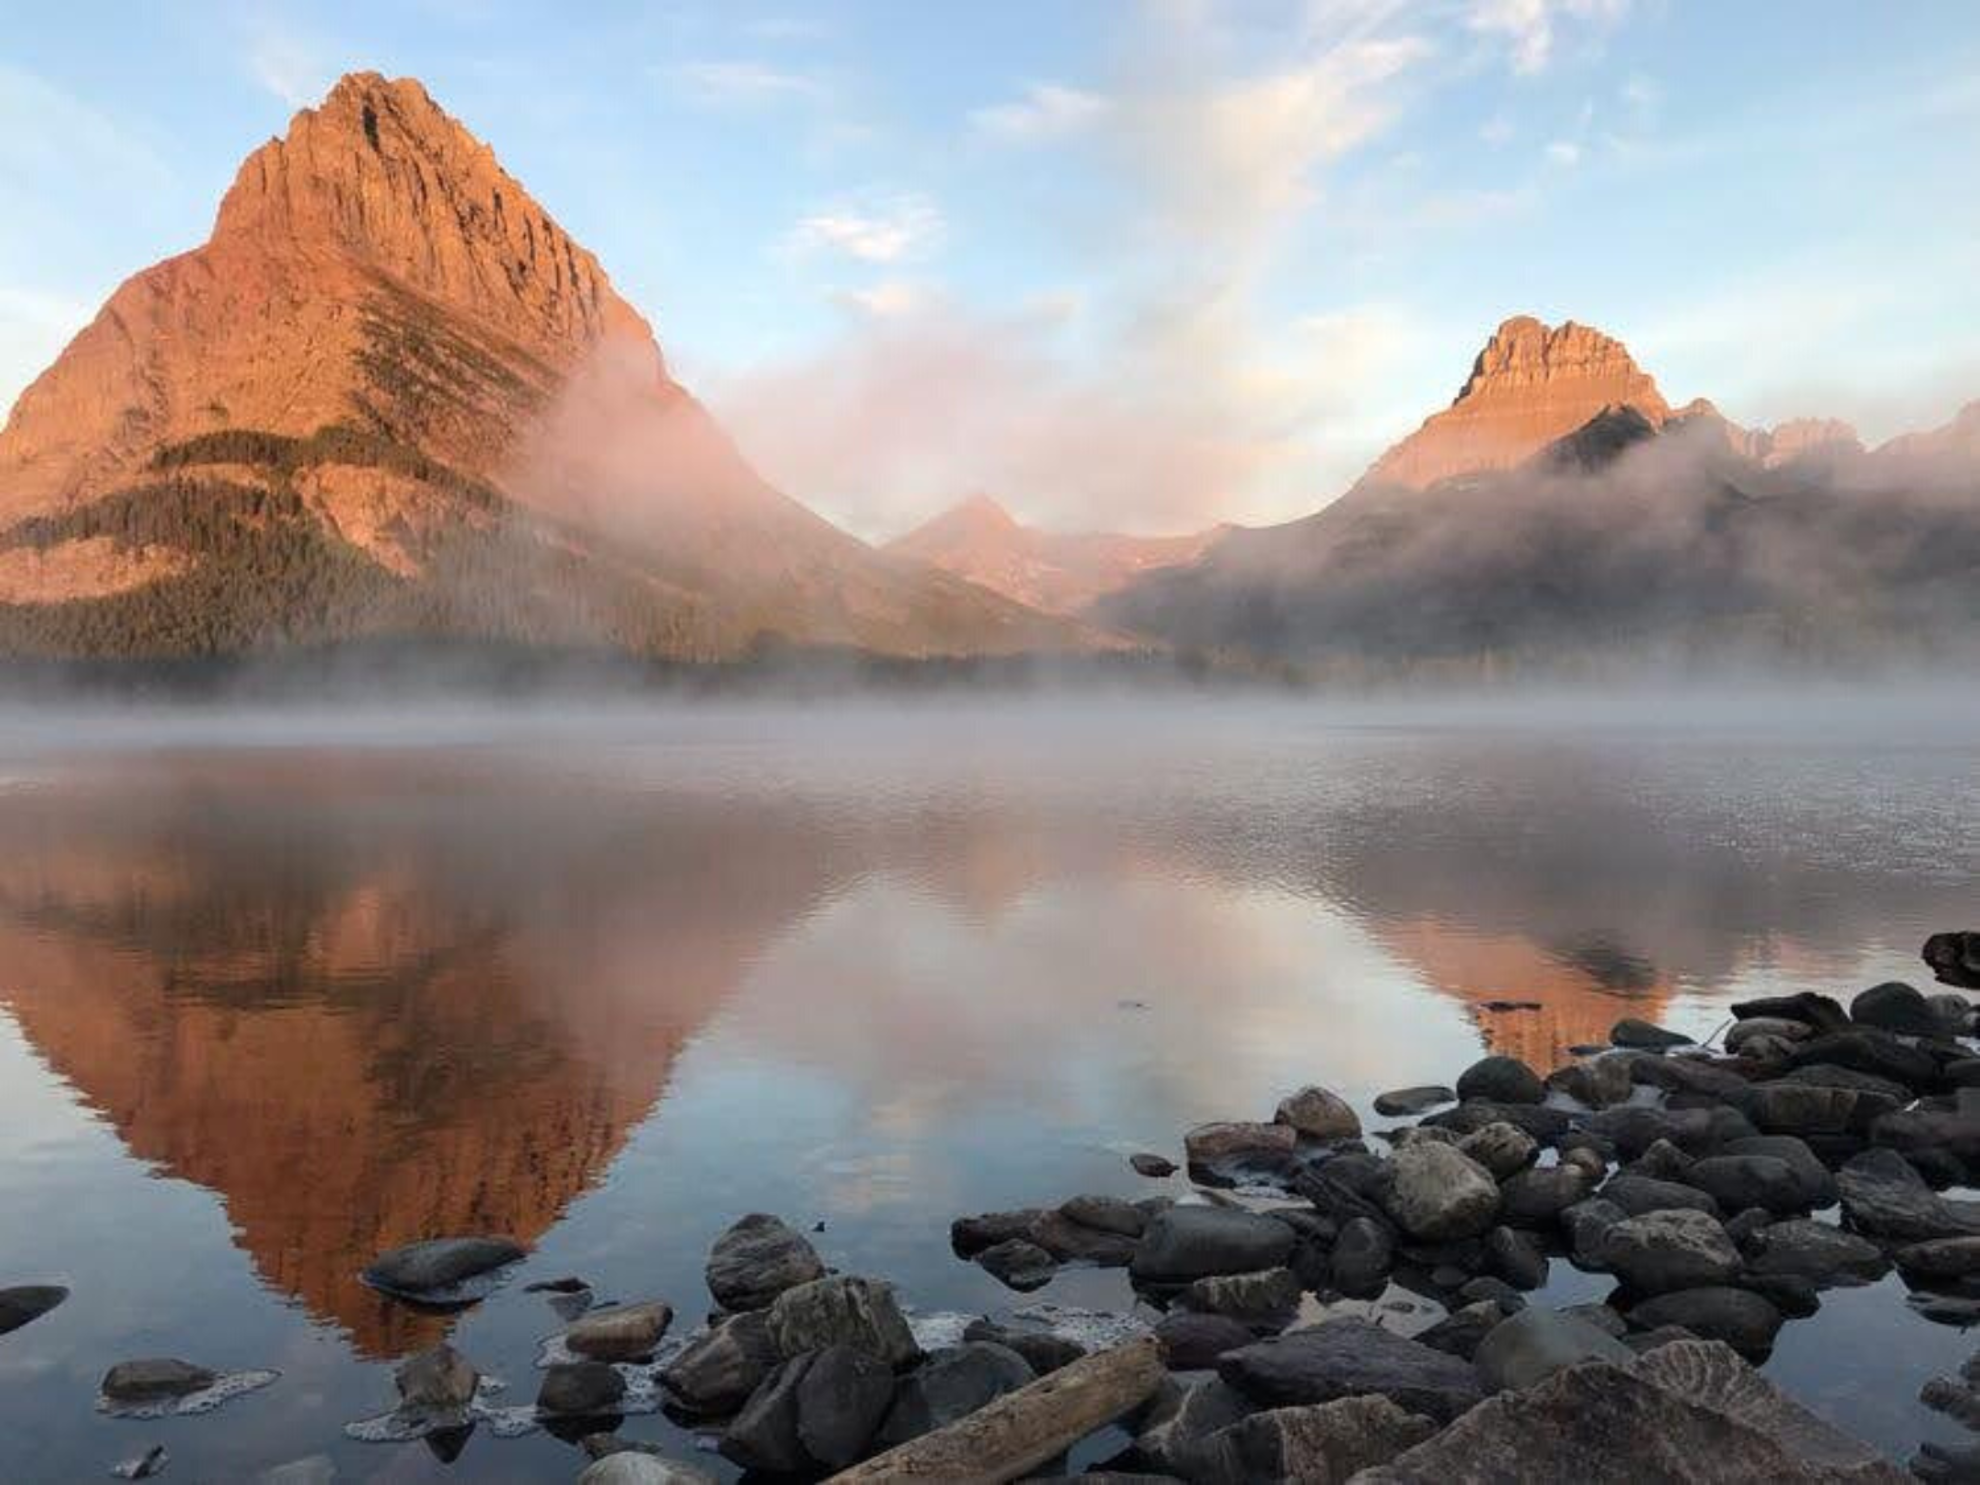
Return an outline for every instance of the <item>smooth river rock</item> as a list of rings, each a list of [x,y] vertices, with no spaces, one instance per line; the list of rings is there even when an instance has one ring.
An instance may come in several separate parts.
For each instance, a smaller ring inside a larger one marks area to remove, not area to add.
[[[1455,1357],[1359,1319],[1335,1319],[1225,1354],[1218,1363],[1219,1377],[1254,1402],[1270,1407],[1327,1402],[1342,1397],[1379,1394],[1407,1410],[1447,1423],[1478,1402],[1482,1392],[1473,1366]]]
[[[473,1401],[479,1381],[478,1370],[451,1345],[444,1342],[404,1360],[395,1370],[394,1378],[402,1408],[427,1413],[456,1413],[465,1410]]]
[[[568,1327],[563,1335],[566,1348],[578,1356],[600,1361],[619,1362],[641,1361],[650,1358],[672,1321],[672,1308],[660,1300],[596,1310]]]
[[[1535,1305],[1508,1318],[1490,1330],[1476,1350],[1473,1361],[1483,1385],[1490,1391],[1529,1388],[1562,1368],[1595,1359],[1628,1365],[1634,1354],[1616,1338],[1579,1316]]]
[[[1413,1238],[1433,1243],[1482,1235],[1495,1224],[1501,1202],[1498,1185],[1486,1169],[1452,1147],[1424,1142],[1399,1150],[1391,1163],[1391,1179],[1383,1196],[1383,1206],[1400,1227]]]
[[[1362,1132],[1358,1116],[1349,1104],[1331,1091],[1317,1086],[1307,1086],[1286,1097],[1277,1106],[1275,1121],[1293,1128],[1299,1135],[1318,1140],[1356,1139]]]
[[[824,1266],[809,1241],[776,1216],[758,1213],[744,1216],[723,1232],[713,1244],[704,1274],[711,1293],[722,1308],[733,1311],[766,1309],[785,1291],[825,1276]]]
[[[1833,1225],[1806,1217],[1767,1225],[1755,1233],[1745,1249],[1748,1271],[1764,1276],[1785,1275],[1807,1279],[1819,1285],[1865,1283],[1882,1276],[1891,1263],[1880,1245]]]
[[[1518,1105],[1537,1105],[1544,1101],[1546,1089],[1539,1075],[1527,1064],[1510,1056],[1492,1055],[1475,1062],[1461,1074],[1456,1083],[1456,1091],[1460,1100],[1478,1100]]]
[[[1213,1275],[1251,1272],[1285,1266],[1297,1239],[1290,1225],[1246,1211],[1206,1206],[1177,1206],[1158,1213],[1148,1223],[1132,1257],[1131,1274],[1136,1280],[1159,1284],[1181,1284]]]
[[[605,1417],[616,1413],[624,1398],[626,1387],[625,1379],[614,1366],[601,1362],[585,1362],[553,1365],[546,1369],[539,1387],[537,1405],[539,1412],[556,1417],[571,1418]]]
[[[1650,1331],[1667,1326],[1680,1327],[1703,1339],[1721,1341],[1748,1356],[1765,1356],[1784,1321],[1781,1312],[1770,1300],[1747,1289],[1712,1285],[1666,1292],[1632,1307],[1628,1315],[1633,1326]]]
[[[1455,1101],[1457,1096],[1453,1089],[1440,1085],[1421,1085],[1384,1092],[1375,1098],[1373,1105],[1376,1112],[1387,1117],[1395,1117],[1416,1115]]]
[[[427,1240],[406,1245],[378,1256],[361,1274],[366,1283],[387,1292],[419,1298],[446,1290],[521,1260],[527,1253],[514,1239],[494,1236],[470,1236]]]
[[[116,1363],[103,1377],[99,1388],[106,1398],[118,1403],[142,1403],[182,1397],[202,1391],[219,1380],[218,1373],[176,1358],[143,1358]]]
[[[1609,1228],[1601,1243],[1602,1262],[1635,1292],[1649,1295],[1722,1284],[1740,1271],[1740,1255],[1718,1220],[1701,1212],[1679,1209],[1654,1212],[1626,1219]]]

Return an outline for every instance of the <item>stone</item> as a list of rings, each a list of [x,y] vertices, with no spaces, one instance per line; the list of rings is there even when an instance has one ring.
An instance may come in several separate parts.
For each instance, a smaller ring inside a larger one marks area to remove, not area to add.
[[[774,1215],[755,1213],[744,1216],[724,1231],[713,1243],[705,1269],[706,1284],[719,1305],[730,1311],[766,1310],[781,1293],[824,1276],[825,1268],[809,1241]]]
[[[1560,1308],[1560,1313],[1579,1319],[1612,1337],[1621,1340],[1628,1332],[1628,1323],[1621,1313],[1604,1303],[1583,1303]]]
[[[1568,1239],[1570,1254],[1576,1264],[1583,1268],[1598,1268],[1603,1262],[1603,1245],[1609,1230],[1630,1215],[1614,1203],[1598,1197],[1579,1202],[1563,1213],[1561,1225]]]
[[[1525,1228],[1544,1228],[1557,1222],[1568,1209],[1585,1200],[1597,1180],[1582,1166],[1565,1163],[1556,1166],[1532,1168],[1517,1174],[1503,1184],[1500,1217],[1508,1225]]]
[[[1047,1331],[1004,1326],[980,1317],[965,1328],[962,1339],[970,1342],[985,1341],[1004,1346],[1022,1356],[1040,1378],[1066,1366],[1088,1354],[1077,1342]]]
[[[1499,1188],[1488,1171],[1453,1148],[1426,1143],[1399,1150],[1392,1162],[1393,1178],[1382,1199],[1386,1211],[1410,1237],[1438,1241],[1481,1235],[1494,1224],[1500,1205]]]
[[[1454,1310],[1442,1320],[1418,1334],[1415,1339],[1422,1344],[1468,1361],[1472,1359],[1485,1337],[1508,1317],[1506,1309],[1498,1301],[1487,1299],[1465,1304]]]
[[[1164,1156],[1148,1152],[1140,1152],[1130,1156],[1129,1163],[1138,1174],[1153,1178],[1162,1178],[1175,1174],[1178,1169],[1176,1163]]]
[[[1117,1197],[1094,1195],[1081,1195],[1069,1199],[1058,1208],[1059,1215],[1078,1226],[1127,1238],[1138,1238],[1146,1225],[1146,1215],[1131,1202]]]
[[[1502,1226],[1492,1230],[1486,1239],[1487,1259],[1494,1273],[1516,1289],[1528,1291],[1539,1289],[1545,1284],[1549,1270],[1548,1258],[1528,1235],[1511,1228]]]
[[[1918,1479],[1937,1485],[1969,1485],[1980,1478],[1980,1441],[1951,1446],[1926,1440],[1908,1463],[1909,1472]]]
[[[1432,1435],[1437,1427],[1430,1419],[1411,1414],[1382,1396],[1347,1397],[1315,1405],[1270,1409],[1253,1414],[1212,1434],[1189,1477],[1199,1485],[1250,1485],[1257,1481],[1344,1482],[1358,1472],[1385,1463]]]
[[[1475,1062],[1462,1073],[1457,1081],[1456,1091],[1460,1100],[1477,1100],[1518,1105],[1536,1105],[1545,1101],[1545,1087],[1538,1075],[1527,1064],[1509,1056],[1492,1055]]]
[[[1413,1116],[1455,1101],[1457,1096],[1454,1090],[1440,1085],[1421,1085],[1384,1092],[1375,1098],[1373,1105],[1376,1112],[1387,1117]]]
[[[1186,1162],[1193,1172],[1236,1183],[1249,1175],[1281,1173],[1290,1166],[1299,1135],[1289,1124],[1233,1121],[1202,1124],[1190,1130],[1185,1137]]]
[[[70,1292],[66,1287],[54,1285],[29,1285],[0,1288],[0,1336],[16,1330],[47,1314],[66,1300]]]
[[[1849,1008],[1852,1022],[1903,1035],[1930,1037],[1942,1035],[1944,1025],[1921,993],[1908,983],[1892,981],[1874,986],[1858,994],[1852,1001]]]
[[[1726,1286],[1707,1286],[1664,1292],[1629,1309],[1630,1323],[1645,1330],[1671,1325],[1680,1326],[1703,1339],[1722,1341],[1747,1356],[1766,1356],[1783,1322],[1783,1315],[1771,1301],[1746,1289]]]
[[[783,1361],[766,1377],[725,1429],[718,1445],[723,1456],[748,1470],[777,1474],[810,1472],[813,1464],[798,1437],[798,1385],[813,1362],[811,1353]]]
[[[1665,1182],[1682,1183],[1695,1158],[1667,1140],[1658,1138],[1620,1173],[1632,1177],[1642,1177]]]
[[[1661,1051],[1675,1047],[1695,1045],[1695,1038],[1634,1018],[1625,1018],[1615,1023],[1610,1034],[1611,1044],[1617,1047],[1651,1051]]]
[[[1356,1318],[1331,1320],[1227,1353],[1218,1361],[1218,1376],[1254,1402],[1270,1407],[1321,1403],[1348,1396],[1381,1395],[1408,1411],[1446,1423],[1474,1405],[1481,1395],[1477,1375],[1470,1365],[1449,1354]]]
[[[768,1311],[768,1334],[783,1359],[840,1344],[874,1355],[887,1365],[897,1367],[919,1355],[919,1349],[895,1299],[891,1284],[854,1276],[832,1276],[799,1285],[780,1293]]]
[[[1654,1480],[1675,1485],[1723,1485],[1729,1481],[1760,1480],[1798,1485],[1902,1485],[1903,1477],[1872,1448],[1849,1437],[1785,1397],[1725,1345],[1681,1339],[1640,1357],[1632,1365],[1595,1361],[1562,1369],[1530,1389],[1499,1392],[1440,1433],[1383,1466],[1360,1473],[1354,1485],[1447,1485],[1454,1481],[1570,1481],[1609,1485]]]
[[[1633,1161],[1662,1139],[1689,1153],[1699,1153],[1727,1139],[1747,1136],[1759,1132],[1751,1127],[1735,1130],[1718,1126],[1709,1110],[1660,1108],[1637,1104],[1626,1104],[1599,1111],[1586,1119],[1586,1128],[1613,1141],[1619,1155]],[[1731,1109],[1717,1112],[1737,1117]]]
[[[1563,1065],[1548,1076],[1546,1084],[1591,1109],[1600,1109],[1627,1102],[1633,1096],[1634,1082],[1629,1059],[1609,1056],[1600,1056]]]
[[[1623,1210],[1630,1217],[1666,1210],[1692,1210],[1715,1216],[1721,1211],[1717,1200],[1708,1193],[1686,1184],[1623,1173],[1613,1176],[1599,1190],[1600,1197]]]
[[[958,1218],[951,1223],[950,1232],[952,1249],[958,1257],[968,1259],[989,1248],[1013,1240],[1035,1241],[1034,1234],[1047,1213],[1042,1209],[1031,1208],[1005,1212],[986,1213]]]
[[[977,1264],[1008,1287],[1021,1292],[1035,1290],[1050,1282],[1057,1271],[1057,1260],[1046,1250],[1024,1239],[1011,1239],[981,1251],[975,1258]]]
[[[1869,1136],[1872,1144],[1897,1149],[1909,1158],[1920,1154],[1933,1161],[1949,1157],[1961,1167],[1980,1164],[1980,1117],[1960,1110],[1922,1106],[1881,1115],[1870,1127]]]
[[[452,1346],[443,1342],[404,1360],[395,1368],[394,1379],[402,1408],[421,1412],[446,1414],[464,1412],[474,1400],[479,1381],[478,1370]]]
[[[116,1403],[144,1403],[183,1397],[205,1390],[219,1380],[218,1373],[176,1358],[144,1358],[121,1362],[111,1367],[101,1381],[100,1390],[105,1397]]]
[[[1870,1237],[1907,1242],[1980,1234],[1980,1204],[1952,1201],[1937,1195],[1901,1155],[1888,1149],[1871,1149],[1851,1158],[1837,1174],[1842,1210],[1851,1228]]]
[[[1462,1136],[1494,1122],[1512,1123],[1543,1143],[1551,1143],[1568,1134],[1575,1120],[1568,1110],[1536,1104],[1519,1104],[1480,1099],[1468,1099],[1452,1107],[1429,1115],[1422,1122],[1428,1126],[1448,1128]]]
[[[1826,1063],[1798,1064],[1779,1076],[1779,1082],[1790,1084],[1848,1089],[1879,1096],[1865,1107],[1864,1125],[1877,1116],[1908,1104],[1914,1097],[1912,1090],[1904,1083],[1854,1069]]]
[[[1781,1216],[1808,1211],[1809,1204],[1801,1179],[1787,1162],[1766,1154],[1713,1156],[1696,1161],[1686,1173],[1686,1183],[1709,1194],[1723,1211],[1737,1211],[1754,1205]]]
[[[553,1365],[546,1369],[539,1387],[537,1407],[540,1413],[557,1417],[602,1417],[615,1414],[623,1401],[626,1388],[625,1379],[615,1367],[601,1362],[586,1361]]]
[[[365,1283],[385,1292],[419,1298],[436,1295],[520,1261],[527,1254],[521,1246],[507,1237],[473,1236],[435,1239],[410,1244],[381,1254],[362,1272]]]
[[[1226,1352],[1251,1343],[1258,1338],[1251,1327],[1226,1315],[1179,1310],[1168,1313],[1153,1329],[1163,1352],[1164,1362],[1172,1371],[1208,1370]]]
[[[569,1326],[564,1333],[565,1347],[575,1355],[595,1360],[632,1362],[649,1359],[673,1320],[671,1307],[660,1300],[596,1310]]]
[[[1562,1368],[1593,1360],[1629,1364],[1634,1356],[1619,1340],[1584,1319],[1536,1305],[1506,1319],[1485,1337],[1473,1359],[1479,1378],[1488,1391],[1529,1388]]]
[[[1759,1275],[1792,1275],[1823,1285],[1869,1282],[1882,1276],[1890,1262],[1879,1245],[1832,1225],[1809,1218],[1798,1218],[1765,1226],[1754,1235],[1745,1251],[1748,1270]]]
[[[1972,1035],[1975,1025],[1975,1006],[1965,995],[1954,993],[1937,993],[1925,997],[1941,1027],[1935,1035],[1960,1037]]]
[[[1047,1252],[1055,1261],[1089,1264],[1102,1267],[1124,1267],[1131,1259],[1137,1239],[1120,1232],[1087,1225],[1070,1219],[1058,1210],[1040,1212],[1030,1227],[1028,1241]],[[1138,1217],[1145,1223],[1147,1214],[1136,1211]]]
[[[1916,1092],[1935,1083],[1938,1064],[1930,1053],[1887,1032],[1872,1028],[1858,1027],[1848,1031],[1818,1036],[1795,1046],[1794,1059],[1796,1066],[1818,1064],[1837,1066],[1905,1085]]]
[[[1279,1328],[1292,1318],[1303,1293],[1299,1279],[1288,1269],[1281,1267],[1252,1273],[1211,1276],[1192,1281],[1179,1296],[1178,1303],[1198,1313],[1223,1315],[1260,1328]]]
[[[1490,1124],[1461,1138],[1457,1147],[1460,1152],[1484,1167],[1494,1180],[1503,1182],[1532,1165],[1538,1157],[1539,1146],[1533,1138],[1517,1126],[1502,1122]]]
[[[936,1430],[981,1408],[998,1397],[1022,1388],[1034,1380],[1030,1366],[1016,1353],[996,1344],[975,1342],[933,1353],[922,1365],[900,1382],[878,1438],[883,1447],[892,1447]]]
[[[797,1435],[806,1455],[823,1470],[843,1469],[865,1456],[891,1406],[896,1386],[893,1370],[877,1358],[846,1346],[829,1346],[811,1355],[811,1364],[797,1384]]]
[[[1524,1307],[1525,1300],[1519,1291],[1495,1275],[1482,1275],[1465,1280],[1457,1289],[1456,1298],[1462,1305],[1488,1299],[1498,1304],[1505,1313],[1513,1313]]]
[[[1730,1156],[1763,1155],[1784,1161],[1790,1168],[1799,1186],[1804,1207],[1810,1210],[1819,1210],[1835,1205],[1839,1195],[1834,1175],[1804,1139],[1790,1135],[1763,1135],[1729,1142],[1721,1153]]]
[[[636,1451],[617,1451],[595,1461],[578,1475],[576,1485],[716,1485],[715,1477],[707,1472],[657,1455]]]
[[[1716,1218],[1689,1209],[1656,1211],[1628,1218],[1610,1227],[1602,1242],[1602,1262],[1632,1290],[1643,1295],[1721,1285],[1740,1271],[1740,1255]]]
[[[1297,1238],[1289,1225],[1247,1211],[1196,1206],[1178,1207],[1157,1214],[1148,1224],[1134,1252],[1130,1271],[1135,1280],[1160,1284],[1181,1284],[1212,1275],[1251,1272],[1285,1265]]]
[[[661,1372],[661,1382],[685,1411],[702,1416],[723,1416],[741,1407],[780,1360],[763,1311],[752,1311],[736,1315],[693,1340]]]
[[[1343,1225],[1330,1255],[1330,1279],[1334,1289],[1351,1298],[1373,1298],[1383,1291],[1394,1264],[1394,1247],[1390,1230],[1383,1224],[1367,1217],[1355,1217]]]
[[[1939,982],[1965,989],[1980,989],[1980,932],[1970,931],[1932,933],[1925,943],[1921,956]]]
[[[1836,1134],[1867,1128],[1873,1117],[1896,1109],[1896,1102],[1854,1089],[1822,1086],[1785,1080],[1756,1087],[1749,1106],[1751,1119],[1762,1131],[1795,1135]]]
[[[1925,1284],[1943,1284],[1966,1278],[1980,1272],[1980,1235],[1932,1239],[1901,1248],[1894,1255],[1896,1266],[1908,1281]]]
[[[1135,1454],[1157,1469],[1182,1478],[1194,1478],[1206,1465],[1206,1445],[1217,1433],[1254,1412],[1256,1405],[1221,1379],[1215,1376],[1202,1382],[1178,1388],[1165,1398],[1159,1395],[1148,1411],[1135,1438]]]
[[[1752,1041],[1758,1038],[1767,1038],[1790,1043],[1806,1040],[1814,1034],[1814,1029],[1805,1022],[1783,1018],[1755,1017],[1736,1021],[1726,1034],[1725,1045],[1729,1052],[1738,1053]]]
[[[1293,1128],[1299,1135],[1316,1140],[1338,1140],[1359,1138],[1362,1126],[1353,1108],[1332,1091],[1316,1086],[1307,1086],[1283,1099],[1276,1108],[1275,1121]]]
[[[1841,1004],[1830,997],[1809,992],[1800,992],[1792,995],[1762,998],[1733,1004],[1730,1008],[1735,1018],[1745,1020],[1760,1018],[1789,1020],[1803,1023],[1818,1035],[1847,1030],[1851,1023]]]

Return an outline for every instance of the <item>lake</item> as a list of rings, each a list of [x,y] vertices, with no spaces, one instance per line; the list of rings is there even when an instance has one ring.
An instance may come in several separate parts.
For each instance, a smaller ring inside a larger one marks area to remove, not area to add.
[[[343,1426],[389,1409],[393,1360],[446,1336],[527,1403],[539,1344],[560,1322],[526,1280],[581,1274],[606,1297],[670,1299],[685,1331],[710,1305],[700,1272],[712,1237],[743,1212],[774,1211],[809,1232],[829,1265],[893,1278],[916,1310],[997,1313],[1040,1300],[1122,1311],[1133,1302],[1120,1272],[1071,1271],[1021,1298],[948,1251],[953,1216],[1095,1192],[1139,1196],[1188,1188],[1130,1172],[1131,1151],[1179,1152],[1183,1130],[1209,1118],[1267,1118],[1281,1093],[1318,1081],[1368,1109],[1383,1088],[1449,1079],[1487,1048],[1549,1068],[1629,1014],[1705,1037],[1742,996],[1929,979],[1916,956],[1928,931],[1980,925],[1980,731],[1924,697],[1872,696],[1784,713],[1756,698],[1707,723],[1685,699],[1462,711],[1241,699],[776,704],[288,714],[18,715],[0,727],[0,1283],[64,1282],[73,1298],[0,1342],[0,1479],[79,1481],[162,1442],[175,1480],[231,1480],[318,1455],[345,1481],[570,1479],[582,1456],[554,1436],[477,1434],[450,1465],[422,1444],[359,1443]],[[1890,1279],[1789,1324],[1768,1371],[1800,1399],[1897,1455],[1959,1430],[1915,1401],[1927,1376],[1957,1370],[1971,1342],[1908,1312]],[[534,1253],[489,1302],[454,1318],[410,1312],[358,1283],[371,1255],[419,1236],[509,1232]],[[99,1416],[95,1383],[112,1361],[151,1354],[282,1376],[207,1416],[143,1422]],[[662,1416],[634,1416],[623,1429],[720,1468]],[[1554,1263],[1554,1296],[1600,1297],[1609,1281]]]

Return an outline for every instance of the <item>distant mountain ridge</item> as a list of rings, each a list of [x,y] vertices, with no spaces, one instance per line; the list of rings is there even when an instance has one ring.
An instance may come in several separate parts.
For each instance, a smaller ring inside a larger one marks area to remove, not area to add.
[[[1021,524],[994,499],[977,493],[885,546],[887,552],[928,564],[1045,612],[1071,616],[1084,613],[1095,601],[1123,587],[1139,575],[1195,560],[1232,529],[1227,524],[1180,536],[1144,537],[1102,532],[1049,532]]]

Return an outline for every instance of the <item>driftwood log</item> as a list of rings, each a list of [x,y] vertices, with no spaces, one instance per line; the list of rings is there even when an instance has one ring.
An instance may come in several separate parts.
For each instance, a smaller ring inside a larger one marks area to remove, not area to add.
[[[1085,1357],[998,1399],[975,1412],[832,1477],[831,1485],[867,1485],[878,1481],[937,1480],[964,1485],[997,1485],[1023,1477],[1088,1435],[1138,1406],[1154,1393],[1166,1373],[1156,1341],[1149,1336]]]

